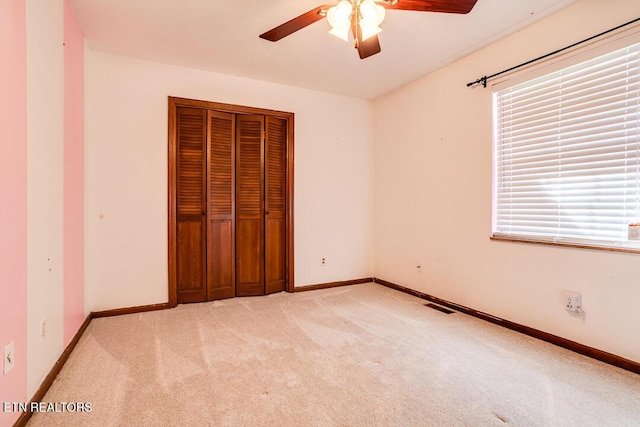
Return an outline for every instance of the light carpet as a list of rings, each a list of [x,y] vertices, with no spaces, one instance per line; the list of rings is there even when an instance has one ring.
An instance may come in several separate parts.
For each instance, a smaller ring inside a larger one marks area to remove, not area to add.
[[[640,376],[460,313],[448,315],[427,307],[421,299],[372,283],[331,289],[185,305],[174,309],[93,320],[44,400],[48,402],[91,402],[91,413],[42,413],[33,415],[30,426],[468,426],[640,426]]]

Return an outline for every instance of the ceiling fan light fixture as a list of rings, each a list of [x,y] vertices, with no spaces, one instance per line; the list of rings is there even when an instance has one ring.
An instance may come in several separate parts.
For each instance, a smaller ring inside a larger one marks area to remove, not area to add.
[[[372,26],[370,27],[378,26],[381,24],[385,17],[386,12],[384,7],[378,5],[372,0],[365,0],[360,6],[360,10],[361,22],[365,22],[365,25]]]
[[[353,11],[353,6],[348,0],[342,0],[335,6],[328,9],[327,14],[327,20],[332,28],[329,32],[330,34],[348,42],[348,33],[351,22],[350,18]]]
[[[385,8],[375,3],[375,0],[363,0],[359,7],[360,15],[360,19],[359,23],[362,35],[362,41],[366,40],[382,32],[380,25],[384,19],[385,15]]]
[[[367,25],[362,22],[360,24],[362,39],[364,41],[382,32],[382,29],[378,26],[371,26]]]
[[[345,41],[349,40],[348,36],[349,32],[349,27],[342,28],[338,28],[334,27],[328,33],[336,37]]]
[[[377,6],[382,7],[380,8],[385,9],[383,7],[376,4],[374,0],[362,0],[359,5],[359,10],[360,14],[363,19],[375,19],[377,12]]]
[[[330,25],[335,28],[336,27],[341,28],[345,26],[349,26],[350,22],[350,18],[353,11],[352,4],[346,0],[341,0],[337,5],[332,7],[328,9],[327,14],[327,19]]]

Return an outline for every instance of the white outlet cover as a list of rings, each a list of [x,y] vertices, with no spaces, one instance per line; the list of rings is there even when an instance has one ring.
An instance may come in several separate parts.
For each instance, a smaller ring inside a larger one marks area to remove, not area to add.
[[[567,311],[579,313],[582,312],[582,294],[578,292],[571,291],[567,291],[565,294],[565,307]]]
[[[15,359],[14,342],[12,341],[4,347],[4,353],[3,362],[4,366],[3,373],[6,374],[12,370],[15,365]]]

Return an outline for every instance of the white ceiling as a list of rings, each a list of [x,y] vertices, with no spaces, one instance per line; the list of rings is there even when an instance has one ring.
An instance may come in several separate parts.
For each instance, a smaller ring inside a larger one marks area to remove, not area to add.
[[[260,34],[328,1],[316,0],[71,0],[72,7],[91,49],[167,63],[361,98],[372,99],[431,72],[467,54],[574,2],[576,0],[480,0],[468,15],[388,10],[379,38],[383,52],[361,61],[351,42],[347,43],[328,34],[329,26],[326,20],[319,21],[275,43],[260,39]],[[470,81],[480,76],[469,75]]]

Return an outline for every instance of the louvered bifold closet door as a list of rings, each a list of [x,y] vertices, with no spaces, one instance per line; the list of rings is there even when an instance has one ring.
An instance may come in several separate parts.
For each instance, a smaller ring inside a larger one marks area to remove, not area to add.
[[[284,291],[286,278],[285,269],[285,240],[286,160],[287,126],[286,120],[266,117],[265,156],[265,189],[266,193],[265,202],[265,290],[266,294]]]
[[[188,108],[178,108],[177,113],[177,241],[176,251],[177,283],[178,303],[206,301],[206,285],[205,281],[206,273],[206,248],[205,244],[206,230],[205,214],[206,198],[206,122],[207,114],[205,110]]]
[[[250,115],[238,115],[236,122],[236,296],[264,295],[264,214],[263,164],[264,152],[263,144],[264,138],[264,116]]]
[[[234,147],[235,135],[234,114],[209,111],[208,156],[209,173],[208,186],[207,268],[208,300],[216,300],[235,296],[235,270],[234,196],[235,181],[234,170],[235,152]]]

